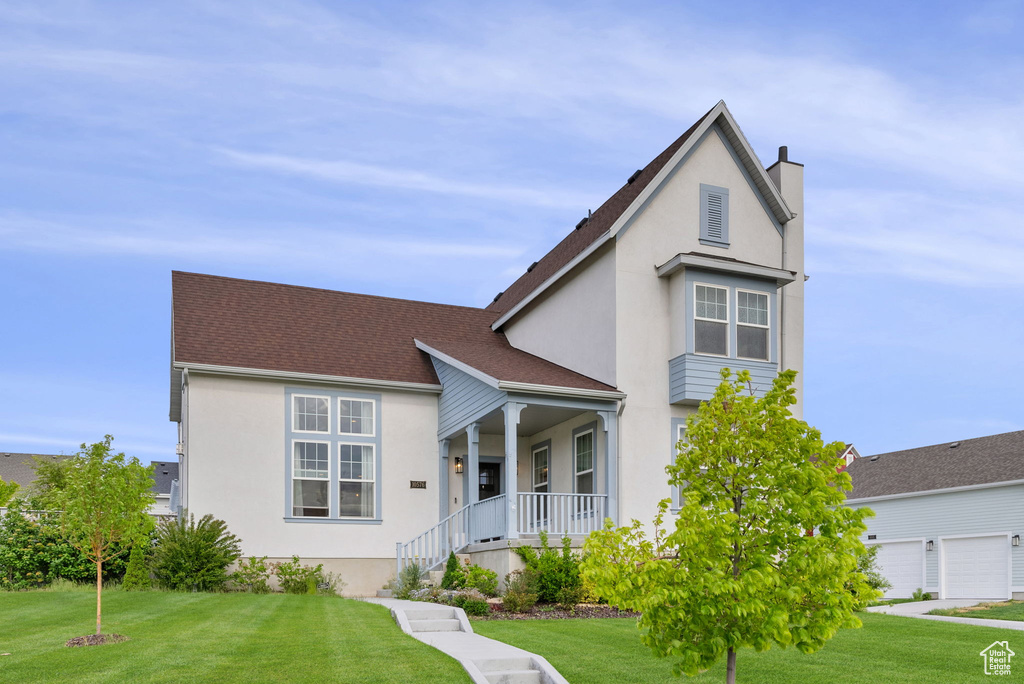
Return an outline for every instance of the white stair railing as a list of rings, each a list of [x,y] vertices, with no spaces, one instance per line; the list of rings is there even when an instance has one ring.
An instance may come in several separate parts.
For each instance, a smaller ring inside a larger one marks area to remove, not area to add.
[[[452,552],[458,553],[468,545],[479,541],[504,537],[506,532],[506,495],[502,494],[465,506],[408,542],[396,544],[396,561],[398,574],[410,563],[417,563],[426,571],[438,569]]]

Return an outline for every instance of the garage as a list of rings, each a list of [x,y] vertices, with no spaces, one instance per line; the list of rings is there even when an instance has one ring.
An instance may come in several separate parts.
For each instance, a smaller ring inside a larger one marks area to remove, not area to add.
[[[884,598],[910,598],[916,590],[924,587],[924,539],[919,540],[879,542],[878,547],[877,563],[881,573],[893,586],[884,593]]]
[[[949,538],[941,539],[942,597],[949,599],[1005,599],[1010,597],[1009,569],[1010,553],[1010,543],[1007,534]]]

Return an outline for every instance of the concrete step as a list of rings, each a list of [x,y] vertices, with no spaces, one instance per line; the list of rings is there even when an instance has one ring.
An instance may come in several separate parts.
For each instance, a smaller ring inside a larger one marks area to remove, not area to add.
[[[498,671],[505,670],[530,670],[534,668],[531,659],[525,656],[519,657],[492,658],[485,660],[474,660],[474,662],[482,672]]]
[[[425,620],[456,619],[456,613],[454,609],[449,607],[439,606],[437,607],[429,607],[421,609],[410,609],[405,611],[407,619],[411,621],[416,620]]]
[[[537,670],[503,670],[499,671],[484,672],[484,674],[490,684],[542,684],[541,673]]]
[[[457,632],[462,630],[460,620],[452,618],[453,619],[435,619],[409,620],[410,629],[415,633],[420,632]]]

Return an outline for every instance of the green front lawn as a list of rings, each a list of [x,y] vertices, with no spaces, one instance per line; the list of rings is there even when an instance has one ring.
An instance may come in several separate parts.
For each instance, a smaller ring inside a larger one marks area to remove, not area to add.
[[[985,682],[993,678],[984,676],[980,651],[996,640],[1009,640],[1011,648],[1024,641],[1018,632],[983,627],[874,614],[862,614],[864,628],[843,630],[820,652],[807,656],[793,649],[774,649],[760,654],[748,649],[740,652],[737,659],[737,682],[766,683],[832,684],[847,682],[927,683],[944,682]],[[670,661],[656,658],[640,643],[635,620],[631,619],[585,620],[476,621],[472,624],[477,632],[539,654],[547,658],[572,684],[623,682],[637,684],[673,682]],[[702,683],[725,681],[724,659],[715,668],[700,676],[676,681]]]
[[[321,596],[272,595],[105,592],[103,632],[127,635],[130,642],[81,648],[64,648],[65,640],[94,632],[95,625],[95,595],[89,591],[0,593],[0,654],[0,676],[0,682],[37,683],[175,683],[344,682],[470,682],[459,663],[402,633],[385,608],[361,602]]]
[[[1024,621],[1024,601],[1006,601],[1008,602],[987,603],[964,608],[936,609],[928,613],[934,615],[992,619],[998,619],[1016,621]]]

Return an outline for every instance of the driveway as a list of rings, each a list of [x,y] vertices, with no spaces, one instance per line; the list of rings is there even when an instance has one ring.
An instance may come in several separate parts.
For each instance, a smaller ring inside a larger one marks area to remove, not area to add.
[[[971,599],[969,600],[934,600],[869,607],[866,611],[893,615],[940,621],[1024,631],[1024,622],[1020,621],[946,616],[930,615],[925,614],[932,610],[973,606],[982,603],[1002,601],[1006,599]]]

